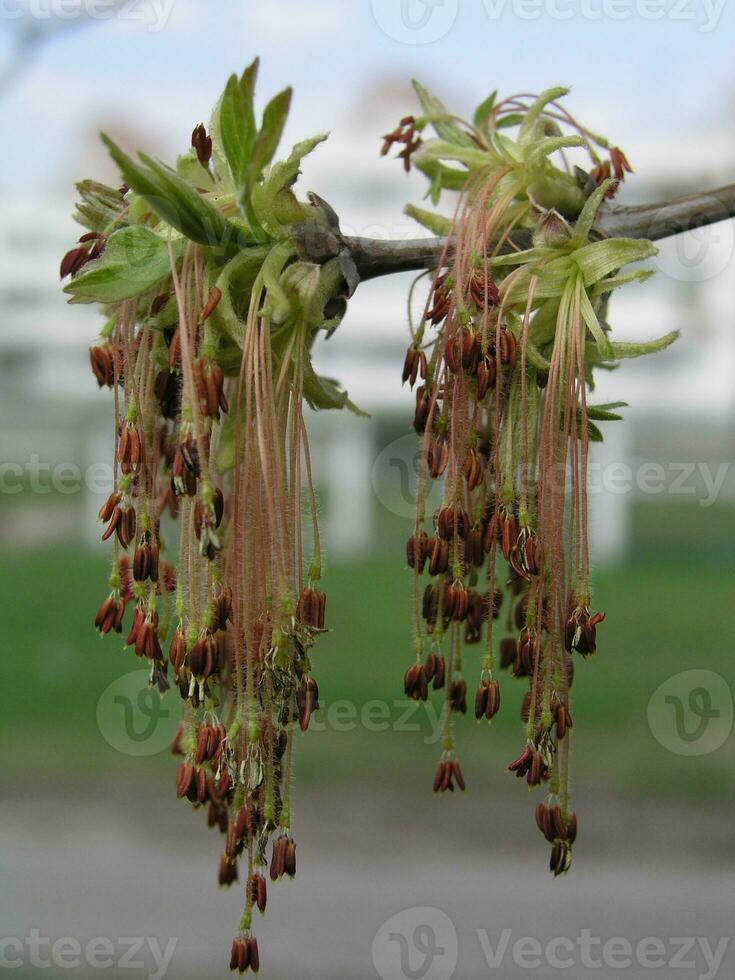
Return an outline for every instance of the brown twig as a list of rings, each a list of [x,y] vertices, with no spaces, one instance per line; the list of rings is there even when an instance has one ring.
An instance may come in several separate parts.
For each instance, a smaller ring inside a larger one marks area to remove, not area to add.
[[[688,195],[665,203],[634,206],[618,206],[607,203],[601,208],[595,228],[600,235],[608,237],[646,238],[654,241],[735,217],[735,183],[709,192]],[[441,237],[394,241],[345,236],[344,242],[357,268],[361,281],[403,271],[416,271],[435,267],[446,241]],[[504,250],[529,248],[531,242],[530,232],[522,230],[513,233]]]

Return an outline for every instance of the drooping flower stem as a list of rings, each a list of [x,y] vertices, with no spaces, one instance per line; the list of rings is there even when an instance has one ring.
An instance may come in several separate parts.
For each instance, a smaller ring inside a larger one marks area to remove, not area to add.
[[[464,123],[417,85],[424,116],[407,118],[385,138],[384,151],[400,142],[404,164],[415,165],[429,177],[434,204],[444,189],[460,192],[451,220],[410,206],[409,212],[443,237],[422,319],[413,329],[402,378],[417,386],[414,426],[421,439],[416,518],[406,554],[414,575],[414,621],[419,607],[420,576],[429,570],[420,610],[431,649],[424,661],[421,631],[415,645],[416,659],[403,678],[406,695],[420,701],[446,683],[443,750],[434,782],[435,791],[454,789],[456,759],[452,715],[466,712],[462,643],[470,650],[486,636],[475,700],[475,718],[492,721],[501,705],[495,661],[529,683],[523,706],[523,751],[508,768],[533,787],[548,783],[550,795],[537,811],[537,823],[552,847],[551,870],[557,875],[569,870],[576,823],[569,796],[570,690],[573,678],[572,652],[585,657],[596,650],[596,627],[604,614],[590,614],[587,472],[592,425],[587,393],[595,366],[612,362],[616,352],[597,316],[605,293],[645,273],[618,276],[621,266],[652,254],[649,243],[595,241],[591,231],[601,204],[631,167],[616,147],[604,161],[596,150],[609,150],[607,141],[578,124],[559,102],[563,89],[482,105],[472,123]],[[518,631],[496,644],[494,624],[504,598],[496,583],[506,580],[509,625]],[[568,162],[565,150],[585,149],[594,165],[584,181]],[[443,481],[442,505],[432,516],[424,513],[429,479]],[[600,420],[617,417],[604,406],[592,410]],[[433,125],[439,138],[424,140],[420,134]],[[515,243],[521,233],[530,247],[520,250]],[[448,638],[446,672],[441,643]]]

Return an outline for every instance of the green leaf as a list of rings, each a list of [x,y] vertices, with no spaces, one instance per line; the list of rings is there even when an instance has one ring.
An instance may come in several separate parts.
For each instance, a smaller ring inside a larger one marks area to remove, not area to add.
[[[213,190],[215,185],[212,175],[199,161],[194,150],[189,151],[189,152],[178,157],[177,162],[176,171],[181,178],[196,188],[201,191],[208,192]]]
[[[235,465],[235,425],[236,411],[230,411],[224,418],[220,431],[216,461],[217,469],[220,474],[224,474],[231,471]]]
[[[486,168],[492,163],[493,157],[486,151],[481,150],[475,146],[457,146],[445,141],[432,139],[423,143],[413,156],[414,165],[430,179],[430,196],[433,203],[437,205],[442,189],[460,190],[465,186],[470,171]],[[467,170],[447,166],[444,160],[455,160],[464,164]]]
[[[266,301],[263,308],[263,313],[268,316],[274,325],[279,325],[291,318],[294,313],[294,306],[281,283],[281,276],[286,266],[295,256],[295,249],[293,243],[288,239],[271,248],[262,266],[262,279],[267,291]]]
[[[510,128],[518,125],[522,123],[524,118],[524,114],[517,112],[513,112],[502,115],[498,120],[496,126],[497,129]]]
[[[159,217],[192,241],[213,247],[220,247],[226,252],[232,252],[253,243],[245,231],[226,219],[218,208],[204,197],[170,168],[158,163],[144,154],[139,154],[143,165],[137,164],[130,158],[106,135],[102,133],[102,138],[125,181],[130,187],[142,196]]]
[[[587,199],[575,224],[575,237],[579,238],[581,242],[586,243],[590,235],[599,209],[613,181],[609,179],[602,182],[590,195]]]
[[[271,163],[281,139],[289,111],[292,97],[292,89],[289,87],[277,95],[269,102],[264,111],[262,126],[255,139],[249,171],[251,185],[257,181],[262,171]]]
[[[552,297],[543,302],[531,321],[529,332],[529,341],[541,347],[554,339],[560,302],[558,297]]]
[[[570,268],[569,260],[565,255],[537,267],[524,267],[521,272],[506,289],[501,284],[501,294],[504,305],[511,306],[526,301],[531,278],[535,277],[537,281],[534,290],[534,303],[541,300],[560,297],[564,291],[569,280]]]
[[[519,142],[526,142],[532,135],[536,123],[539,119],[544,110],[549,103],[557,100],[568,93],[569,89],[565,87],[554,87],[543,91],[529,108],[526,113],[519,134]]]
[[[478,106],[474,113],[473,120],[476,127],[483,128],[487,122],[494,107],[497,96],[497,90],[495,90]]]
[[[604,441],[603,434],[599,427],[591,420],[604,421],[622,420],[622,416],[612,413],[607,413],[603,411],[599,411],[592,406],[587,406],[587,435],[590,442],[596,443],[600,443]],[[577,438],[581,440],[584,431],[581,407],[576,409],[576,423],[575,430]],[[564,414],[561,412],[559,422],[560,430],[564,432]]]
[[[615,238],[590,243],[570,254],[582,273],[585,288],[591,286],[611,273],[632,262],[644,260],[656,254],[657,250],[649,240]]]
[[[102,232],[108,231],[113,224],[120,219],[124,204],[119,190],[91,180],[86,180],[76,184],[76,188],[81,200],[77,202],[74,218],[79,224],[93,231]]]
[[[497,130],[493,135],[493,143],[501,160],[512,167],[523,164],[524,159],[523,154],[523,150],[519,143]]]
[[[529,364],[534,367],[540,370],[546,371],[550,371],[550,361],[542,355],[537,346],[527,339],[526,346],[526,356]]]
[[[256,246],[240,252],[225,265],[215,283],[221,292],[221,298],[211,317],[213,324],[233,339],[239,348],[243,346],[245,321],[250,303],[250,295],[261,268],[270,250],[268,246]]]
[[[225,156],[235,187],[239,190],[247,185],[256,130],[254,111],[254,91],[259,62],[256,58],[239,79],[234,73],[229,78],[222,97],[219,110],[219,134]]]
[[[604,278],[598,281],[588,289],[591,301],[622,286],[634,282],[643,282],[650,278],[655,274],[655,270],[651,269],[639,269],[630,272]]]
[[[422,143],[412,158],[418,168],[421,164],[451,160],[455,160],[474,170],[488,166],[493,159],[487,150],[482,150],[473,143],[471,146],[458,146],[445,140],[432,139]]]
[[[596,406],[588,406],[588,411],[594,408],[600,410],[607,411],[619,408],[630,407],[628,402],[621,400],[605,403],[601,403]]]
[[[360,409],[349,400],[348,393],[341,388],[338,382],[333,379],[318,375],[313,368],[310,357],[306,356],[303,363],[304,383],[303,387],[304,397],[311,408],[315,410],[339,409],[346,408],[361,417],[369,417],[369,415]]]
[[[284,289],[293,291],[296,295],[307,320],[311,319],[314,306],[319,294],[320,278],[320,267],[315,263],[303,261],[296,261],[286,268],[281,277],[281,283]]]
[[[439,203],[442,189],[457,191],[462,189],[467,182],[468,172],[449,167],[439,161],[427,165],[417,164],[418,168],[430,178],[430,187],[427,195],[435,206]]]
[[[443,103],[437,98],[433,96],[417,80],[413,80],[413,85],[423,110],[427,116],[437,134],[441,139],[458,146],[475,146],[473,140],[458,123],[451,117]]]
[[[583,319],[586,325],[596,340],[600,355],[603,360],[611,360],[613,357],[613,348],[600,323],[585,290],[580,285],[579,291],[580,299],[580,311]]]
[[[583,190],[574,179],[569,175],[554,169],[551,174],[546,173],[539,179],[530,184],[527,189],[528,197],[537,205],[547,210],[554,210],[561,214],[565,219],[572,219],[577,217],[583,209],[586,198]],[[572,235],[569,240],[570,246],[574,247],[584,243]]]
[[[628,407],[628,403],[623,401],[607,403],[596,405],[587,405],[587,413],[588,419],[599,421],[605,421],[622,420],[623,416],[613,410],[617,408]]]
[[[490,258],[490,264],[494,267],[500,267],[512,265],[528,265],[540,262],[553,256],[556,252],[553,248],[546,246],[537,246],[518,252],[510,252]]]
[[[415,220],[438,236],[444,236],[450,234],[452,226],[452,221],[447,217],[410,204],[405,206],[404,212]]]
[[[585,145],[585,140],[579,136],[567,136],[565,137],[553,137],[544,139],[540,141],[534,146],[533,150],[528,156],[528,165],[533,166],[539,164],[543,157],[547,157],[560,149],[580,147]]]
[[[300,171],[301,161],[328,137],[328,133],[322,133],[297,143],[286,160],[273,165],[262,183],[254,186],[251,193],[253,209],[258,220],[269,227],[281,224],[284,216],[283,194],[291,195],[290,188],[295,181]],[[304,220],[305,206],[296,201],[298,208],[292,209],[294,220]]]
[[[174,220],[168,222],[177,228],[176,219],[178,218],[181,226],[179,230],[193,241],[212,247],[220,247],[227,251],[245,247],[253,240],[239,227],[227,219],[217,207],[168,167],[143,154],[139,154],[142,161],[147,166],[157,180],[169,205],[165,210],[171,210],[172,205]],[[154,201],[148,201],[154,209],[161,214]]]
[[[89,264],[64,287],[64,292],[70,295],[72,303],[85,303],[96,302],[106,304],[132,298],[148,292],[170,275],[170,264],[167,240],[141,225],[119,229],[110,236],[107,247],[100,257]],[[183,241],[179,238],[172,242],[175,254],[178,258],[183,252]]]
[[[675,330],[661,337],[651,341],[637,342],[611,342],[613,360],[634,358],[645,355],[658,352],[667,348],[679,337],[681,331]],[[587,344],[587,348],[593,345]]]

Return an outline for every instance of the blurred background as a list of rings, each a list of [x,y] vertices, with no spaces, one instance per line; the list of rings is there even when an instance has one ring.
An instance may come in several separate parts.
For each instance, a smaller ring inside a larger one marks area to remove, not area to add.
[[[170,161],[187,148],[193,125],[206,119],[229,74],[261,55],[260,99],[291,83],[296,93],[285,143],[328,128],[332,138],[305,164],[301,190],[313,189],[335,206],[345,232],[393,239],[417,234],[401,208],[424,195],[421,179],[378,157],[379,136],[416,107],[409,80],[415,75],[462,115],[496,88],[504,95],[568,83],[573,114],[625,149],[636,171],[619,196],[623,202],[659,200],[735,180],[735,7],[722,0],[357,0],[0,0],[0,590],[3,656],[0,974],[62,976],[223,977],[240,910],[240,886],[220,893],[215,880],[220,841],[175,793],[170,738],[177,722],[174,698],[152,699],[131,652],[93,632],[93,616],[106,591],[108,557],[95,516],[106,491],[112,436],[110,392],[97,390],[86,356],[100,325],[91,308],[66,306],[58,281],[58,262],[80,233],[71,220],[75,179],[117,180],[97,139],[98,130]],[[410,575],[404,568],[404,542],[413,520],[412,394],[399,386],[407,336],[405,298],[410,276],[361,285],[341,328],[317,353],[320,370],[341,380],[370,418],[312,417],[320,508],[327,542],[328,634],[315,650],[323,711],[299,746],[295,793],[299,877],[272,889],[267,918],[257,927],[264,975],[274,978],[422,978],[644,976],[735,976],[733,921],[735,742],[732,731],[735,498],[735,226],[730,221],[662,243],[654,280],[616,295],[610,316],[618,339],[645,339],[681,328],[682,339],[661,355],[626,364],[602,382],[598,401],[629,401],[625,422],[609,424],[593,459],[591,486],[596,603],[607,612],[596,656],[579,665],[574,690],[574,800],[581,828],[572,875],[554,882],[546,872],[547,848],[533,822],[534,797],[503,770],[519,748],[521,684],[504,679],[503,710],[490,731],[466,719],[457,730],[468,791],[449,799],[432,797],[438,707],[407,714],[401,679],[410,658]],[[527,956],[513,944],[527,936],[540,954]]]

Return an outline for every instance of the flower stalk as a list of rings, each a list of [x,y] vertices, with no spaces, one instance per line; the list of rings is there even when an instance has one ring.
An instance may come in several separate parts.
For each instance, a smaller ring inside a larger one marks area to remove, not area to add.
[[[406,146],[398,156],[427,175],[434,205],[445,191],[459,193],[452,219],[409,206],[408,212],[443,237],[420,322],[413,330],[402,377],[418,392],[413,426],[421,438],[417,517],[406,551],[418,598],[422,573],[429,572],[421,606],[424,632],[432,648],[424,663],[420,628],[416,659],[405,676],[406,695],[425,701],[446,640],[444,740],[434,790],[454,789],[447,766],[458,766],[451,715],[467,712],[463,659],[485,637],[474,700],[476,720],[493,720],[500,709],[501,691],[496,664],[526,681],[522,752],[507,768],[531,787],[548,786],[547,800],[537,812],[537,823],[552,846],[551,869],[556,876],[570,870],[576,825],[569,794],[569,748],[573,723],[570,705],[574,653],[584,658],[596,650],[596,628],[605,615],[591,612],[587,488],[590,442],[602,437],[594,422],[618,418],[609,406],[589,405],[595,367],[613,365],[618,351],[602,318],[607,295],[648,272],[620,273],[625,264],[647,258],[656,251],[648,240],[600,239],[594,229],[600,212],[631,168],[626,155],[575,121],[561,103],[564,90],[483,103],[471,121],[462,121],[416,85],[424,116],[407,118],[384,139],[384,154],[397,142]],[[429,479],[443,484],[443,502],[426,529],[425,501]],[[504,601],[516,633],[496,639],[495,623]],[[569,166],[568,152],[586,152],[591,171]],[[671,342],[669,337],[638,349],[640,354]]]

